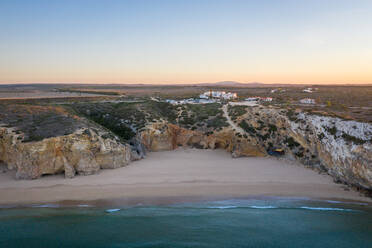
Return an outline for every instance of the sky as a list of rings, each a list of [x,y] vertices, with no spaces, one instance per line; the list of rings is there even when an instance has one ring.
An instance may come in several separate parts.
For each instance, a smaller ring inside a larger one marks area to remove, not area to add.
[[[366,0],[211,0],[22,0],[0,0],[0,83],[146,83],[167,84],[227,81],[274,83],[347,83],[351,84],[372,83],[372,0]]]

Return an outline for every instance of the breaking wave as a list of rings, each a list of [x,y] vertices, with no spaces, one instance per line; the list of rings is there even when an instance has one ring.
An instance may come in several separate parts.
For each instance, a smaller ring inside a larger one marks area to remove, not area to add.
[[[114,209],[109,209],[105,210],[105,212],[110,213],[119,211],[122,209],[116,209],[118,208]]]
[[[311,210],[326,211],[353,211],[355,210],[349,209],[338,208],[322,207],[313,207],[303,206],[299,208],[304,209]]]

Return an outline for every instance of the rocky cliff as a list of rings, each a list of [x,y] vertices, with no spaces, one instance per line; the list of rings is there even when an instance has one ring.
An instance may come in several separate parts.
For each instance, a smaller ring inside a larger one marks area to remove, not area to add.
[[[140,159],[144,154],[126,144],[122,144],[119,139],[105,131],[94,128],[82,128],[69,135],[47,138],[40,141],[29,142],[23,143],[23,134],[15,131],[11,128],[0,128],[0,160],[8,166],[8,169],[13,169],[17,170],[16,179],[36,179],[43,175],[64,173],[68,179],[77,175],[88,175],[96,173],[101,169],[111,169],[121,167],[126,165],[132,160]]]
[[[285,155],[288,159],[295,159],[305,165],[325,171],[335,178],[335,180],[362,188],[372,190],[372,147],[371,143],[372,135],[372,126],[371,124],[306,113],[300,111],[262,107],[250,107],[246,109],[246,113],[236,119],[236,123],[243,128],[248,136],[257,139],[260,146],[267,151],[273,150],[277,148],[284,149]]]
[[[202,149],[224,149],[232,153],[232,157],[278,155],[272,152],[282,148],[285,159],[296,160],[307,166],[327,172],[338,181],[372,191],[372,125],[370,124],[302,112],[298,110],[259,106],[253,107],[240,106],[236,109],[224,107],[223,112],[215,105],[203,110],[202,106],[184,107],[171,115],[172,125],[164,113],[159,121],[153,116],[145,120],[146,124],[142,123],[143,106],[131,105],[133,109],[127,109],[127,105],[120,104],[119,107],[108,105],[100,112],[96,105],[82,106],[83,110],[94,114],[93,121],[97,119],[101,125],[109,122],[108,130],[96,124],[89,125],[81,119],[74,117],[73,127],[74,131],[65,135],[55,135],[49,134],[41,139],[30,140],[31,134],[37,133],[39,138],[44,124],[40,124],[36,131],[23,128],[26,134],[16,128],[0,127],[0,162],[6,163],[9,169],[17,169],[17,178],[32,179],[48,174],[65,173],[66,177],[77,175],[87,175],[95,173],[101,169],[116,168],[127,165],[130,161],[143,158],[145,150],[152,151],[172,150],[178,147],[194,147]],[[136,132],[135,137],[124,135],[120,138],[111,132],[128,134],[119,128],[125,124],[125,115],[116,116],[120,112],[126,113],[130,110],[142,120],[140,128],[135,128],[136,119],[131,121],[130,129]],[[50,115],[36,118],[34,115],[28,118],[33,121],[34,126],[38,123],[50,123]],[[57,120],[66,120],[70,123],[70,117],[61,111],[64,116]],[[90,111],[87,107],[96,107]],[[117,126],[114,120],[119,120]],[[15,116],[14,123],[18,124]],[[215,122],[222,119],[222,123]],[[146,102],[147,107],[152,105]],[[128,140],[122,139],[129,136]]]
[[[194,147],[204,149],[210,149],[221,148],[231,152],[233,157],[246,156],[263,156],[277,149],[282,149],[286,159],[296,160],[305,165],[328,173],[337,181],[368,190],[372,190],[372,147],[371,143],[372,133],[372,124],[339,119],[332,117],[309,114],[300,111],[265,107],[247,107],[244,114],[235,119],[235,124],[243,130],[243,134],[234,130],[230,127],[226,127],[211,134],[205,134],[199,131],[194,131],[164,122],[150,125],[142,132],[137,137],[149,151],[171,150],[181,146]]]

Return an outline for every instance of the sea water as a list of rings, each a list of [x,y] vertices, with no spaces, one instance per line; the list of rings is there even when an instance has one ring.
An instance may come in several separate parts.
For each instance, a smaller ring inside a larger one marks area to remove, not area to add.
[[[263,247],[304,248],[308,247],[347,248],[372,248],[372,206],[364,203],[330,201],[316,201],[304,199],[274,198],[261,198],[259,199],[234,199],[219,201],[184,203],[166,205],[148,206],[139,205],[133,206],[114,206],[98,207],[93,205],[85,204],[70,206],[61,206],[54,204],[33,205],[26,207],[4,208],[0,209],[0,247],[30,247],[144,247]]]

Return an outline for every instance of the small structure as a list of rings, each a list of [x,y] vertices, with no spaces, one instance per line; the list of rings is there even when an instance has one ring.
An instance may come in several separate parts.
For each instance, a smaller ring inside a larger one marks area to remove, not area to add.
[[[260,97],[249,97],[244,100],[246,101],[258,101],[262,98]]]
[[[308,93],[313,93],[313,89],[311,88],[307,88],[302,91]]]
[[[315,104],[315,100],[310,98],[303,98],[305,99],[301,99],[299,102],[303,104]]]
[[[274,156],[280,156],[285,155],[285,151],[283,149],[279,148],[272,148],[267,151],[269,155]]]
[[[169,99],[164,100],[168,103],[173,104],[177,104],[177,101]]]
[[[260,101],[270,102],[274,99],[270,97],[264,97],[260,99],[262,100]]]

